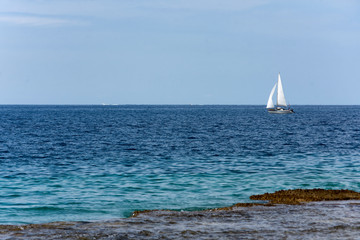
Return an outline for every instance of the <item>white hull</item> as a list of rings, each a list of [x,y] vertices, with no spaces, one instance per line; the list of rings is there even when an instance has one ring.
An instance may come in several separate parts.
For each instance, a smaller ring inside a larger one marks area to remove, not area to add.
[[[278,109],[276,110],[268,110],[269,113],[276,114],[291,114],[295,112],[291,109]]]

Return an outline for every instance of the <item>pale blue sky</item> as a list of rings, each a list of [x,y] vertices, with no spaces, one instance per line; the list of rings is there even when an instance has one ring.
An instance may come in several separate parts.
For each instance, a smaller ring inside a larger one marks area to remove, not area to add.
[[[350,0],[145,0],[0,0],[0,104],[233,104],[266,104],[269,93],[280,70],[287,100],[292,104],[360,104],[360,1]]]

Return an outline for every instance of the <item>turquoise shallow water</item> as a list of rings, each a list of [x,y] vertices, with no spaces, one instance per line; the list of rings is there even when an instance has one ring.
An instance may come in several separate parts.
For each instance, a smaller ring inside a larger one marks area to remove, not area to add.
[[[97,220],[127,217],[136,209],[161,209],[192,210],[225,206],[240,202],[248,202],[251,195],[283,189],[304,188],[348,189],[360,191],[360,106],[294,106],[296,113],[291,115],[269,115],[262,106],[141,106],[0,106],[0,197],[0,224],[40,223],[54,221]]]

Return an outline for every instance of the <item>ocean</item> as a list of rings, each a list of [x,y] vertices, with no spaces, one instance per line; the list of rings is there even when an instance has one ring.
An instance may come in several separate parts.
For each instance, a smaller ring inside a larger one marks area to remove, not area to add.
[[[251,202],[249,196],[283,189],[312,188],[360,190],[360,106],[294,106],[295,114],[284,115],[268,114],[263,106],[225,105],[128,105],[110,106],[2,105],[0,109],[0,224],[21,224],[60,221],[84,221],[116,219],[130,217],[133,211],[149,209],[197,210],[228,206],[241,202]]]

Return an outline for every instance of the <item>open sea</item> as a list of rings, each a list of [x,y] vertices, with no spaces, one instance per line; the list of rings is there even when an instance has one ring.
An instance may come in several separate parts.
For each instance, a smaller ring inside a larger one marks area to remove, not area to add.
[[[308,188],[343,189],[360,191],[360,106],[294,106],[295,114],[284,115],[268,114],[263,106],[223,105],[130,105],[108,106],[23,106],[1,105],[0,113],[0,224],[42,223],[55,221],[104,220],[129,217],[134,210],[154,209],[197,210],[228,206],[241,202],[251,202],[248,196],[285,189]]]

